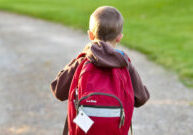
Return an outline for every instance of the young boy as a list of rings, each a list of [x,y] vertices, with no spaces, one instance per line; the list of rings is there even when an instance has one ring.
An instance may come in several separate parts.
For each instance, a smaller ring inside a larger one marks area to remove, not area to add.
[[[139,107],[143,105],[149,98],[149,93],[147,89],[143,84],[141,80],[139,75],[131,63],[132,62],[128,62],[128,56],[123,52],[119,50],[115,49],[116,45],[120,42],[123,36],[122,32],[123,22],[123,18],[121,14],[118,10],[113,7],[108,6],[104,6],[96,9],[90,17],[88,35],[91,42],[85,47],[84,51],[85,55],[83,55],[77,59],[72,60],[72,62],[65,67],[57,76],[55,80],[51,84],[51,89],[56,98],[62,101],[67,100],[70,87],[73,76],[79,64],[86,58],[97,67],[106,68],[118,68],[127,67],[130,75],[134,93],[134,106]]]

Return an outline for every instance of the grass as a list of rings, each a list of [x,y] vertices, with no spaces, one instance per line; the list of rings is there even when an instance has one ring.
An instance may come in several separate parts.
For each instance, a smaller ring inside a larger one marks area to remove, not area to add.
[[[193,87],[193,7],[192,9],[193,1],[191,0],[123,0],[78,0],[0,0],[0,9],[3,10],[25,14],[36,17],[41,18],[59,23],[81,29],[85,31],[88,29],[88,22],[89,16],[98,6],[105,5],[109,5],[114,6],[120,10],[125,18],[124,31],[123,30],[124,36],[122,43],[127,47],[138,50],[146,54],[148,58],[158,63],[163,65],[167,68],[176,72],[183,83],[188,86]]]

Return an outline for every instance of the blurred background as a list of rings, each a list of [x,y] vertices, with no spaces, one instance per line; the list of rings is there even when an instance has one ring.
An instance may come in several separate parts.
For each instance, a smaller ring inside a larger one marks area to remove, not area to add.
[[[59,71],[73,58],[77,55],[88,41],[86,33],[90,14],[99,6],[108,5],[116,7],[123,14],[124,20],[124,26],[123,31],[124,37],[119,48],[125,50],[132,59],[138,70],[143,80],[150,90],[151,100],[142,108],[136,109],[133,120],[134,126],[134,134],[138,135],[142,134],[159,135],[176,135],[180,134],[193,135],[193,40],[193,0],[142,0],[100,0],[96,1],[88,0],[0,0],[0,134],[5,135],[45,135],[57,135],[61,134],[66,114],[66,102],[63,103],[56,100],[49,89],[49,85]]]

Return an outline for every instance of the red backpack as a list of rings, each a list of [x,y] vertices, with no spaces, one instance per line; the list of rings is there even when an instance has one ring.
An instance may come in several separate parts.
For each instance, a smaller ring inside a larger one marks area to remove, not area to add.
[[[128,135],[129,130],[131,123],[132,116],[134,108],[134,95],[130,75],[126,67],[122,68],[102,68],[94,66],[94,64],[90,63],[88,59],[85,58],[80,64],[77,68],[72,81],[71,86],[69,93],[68,104],[68,123],[69,135]],[[80,107],[88,117],[94,121],[94,123],[86,134],[78,125],[76,125],[73,121],[78,114]]]

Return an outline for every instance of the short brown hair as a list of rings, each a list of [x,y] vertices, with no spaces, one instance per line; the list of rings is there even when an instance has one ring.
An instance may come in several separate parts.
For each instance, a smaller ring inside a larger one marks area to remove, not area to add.
[[[98,8],[92,13],[92,15],[90,17],[89,28],[93,33],[97,39],[105,41],[111,41],[115,39],[120,33],[121,35],[123,24],[123,18],[121,14],[116,8],[109,6],[103,6]]]

